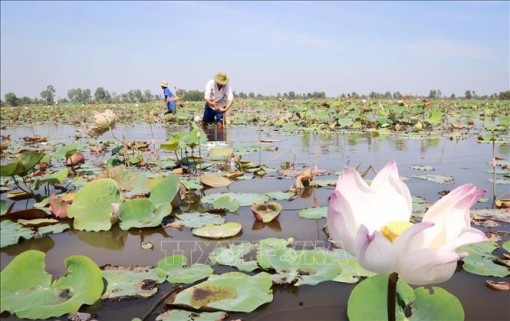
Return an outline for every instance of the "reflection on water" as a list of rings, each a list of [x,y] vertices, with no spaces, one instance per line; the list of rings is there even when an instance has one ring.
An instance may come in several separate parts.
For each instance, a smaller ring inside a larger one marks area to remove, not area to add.
[[[474,138],[456,141],[443,138],[409,139],[391,135],[373,137],[369,134],[345,134],[335,133],[317,134],[309,131],[298,134],[288,134],[268,128],[225,128],[221,130],[211,125],[205,132],[209,141],[224,141],[233,147],[258,146],[261,138],[273,141],[274,150],[259,150],[243,155],[243,159],[278,169],[283,162],[298,164],[304,167],[317,165],[319,169],[337,172],[333,175],[320,176],[315,179],[335,180],[343,166],[360,164],[361,172],[371,166],[378,170],[393,158],[397,161],[400,175],[405,178],[413,196],[421,196],[431,204],[441,197],[439,193],[466,183],[472,183],[489,191],[488,198],[510,192],[507,185],[496,185],[493,191],[491,166],[492,144],[479,144]],[[47,271],[65,274],[64,259],[70,255],[81,254],[89,256],[99,265],[154,265],[161,259],[174,254],[185,254],[191,263],[208,263],[208,253],[218,246],[224,246],[232,242],[255,241],[268,237],[293,238],[301,244],[328,244],[324,229],[325,219],[309,220],[298,217],[299,209],[315,206],[326,206],[333,187],[309,188],[300,196],[290,201],[279,201],[284,208],[278,219],[266,224],[255,220],[250,207],[241,207],[238,212],[224,214],[226,221],[242,223],[243,229],[241,235],[225,240],[208,240],[195,237],[189,228],[163,228],[122,230],[117,224],[111,230],[100,232],[72,231],[30,240],[2,249],[0,262],[2,269],[18,254],[29,249],[37,249],[47,253]],[[354,285],[326,282],[315,286],[274,286],[274,301],[249,314],[234,313],[230,317],[250,320],[346,320],[347,298]],[[451,280],[441,285],[461,299],[468,319],[498,320],[507,309],[507,297],[481,286],[486,280],[459,270]],[[285,191],[293,185],[294,177],[283,178],[274,173],[254,179],[234,180],[229,189],[219,188],[202,191],[205,195],[227,191],[253,193]],[[126,303],[110,303],[89,307],[88,311],[98,314],[101,320],[127,320],[144,315],[155,302],[150,299],[130,301]],[[120,126],[115,129],[115,135],[130,140],[145,140],[154,138],[158,145],[177,132],[186,132],[186,128],[171,126],[137,126]],[[11,139],[18,140],[27,135],[40,135],[61,141],[74,139],[74,128],[70,126],[4,129],[2,135],[11,134]],[[174,214],[206,210],[206,206],[200,203],[201,191],[187,194]],[[454,176],[454,184],[443,185],[415,178],[422,174],[440,174]],[[508,159],[510,148],[508,144],[496,146],[496,156]],[[411,169],[412,165],[431,165],[435,171],[425,172]],[[486,298],[483,310],[476,303],[480,296]],[[141,248],[143,242],[152,242],[153,249]],[[27,201],[18,201],[15,207],[27,207]],[[476,208],[490,207],[490,203],[477,203]],[[100,140],[111,140],[111,133],[105,133]],[[214,266],[216,273],[222,272],[223,267]],[[499,173],[495,178],[504,179]],[[163,152],[168,157],[171,153]]]

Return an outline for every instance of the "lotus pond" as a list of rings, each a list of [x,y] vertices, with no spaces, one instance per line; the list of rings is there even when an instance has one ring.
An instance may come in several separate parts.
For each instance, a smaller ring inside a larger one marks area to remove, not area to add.
[[[168,320],[348,320],[347,305],[351,292],[373,273],[364,270],[350,254],[332,246],[325,228],[327,201],[344,166],[355,166],[368,182],[389,160],[396,160],[400,175],[413,195],[413,221],[419,221],[428,207],[457,186],[471,182],[488,192],[471,210],[472,225],[485,232],[490,241],[462,249],[470,253],[450,280],[438,285],[458,298],[463,307],[466,320],[509,320],[509,292],[510,210],[506,207],[510,197],[510,137],[508,131],[510,107],[501,102],[456,103],[396,102],[254,102],[240,102],[246,109],[229,115],[229,126],[221,131],[212,126],[204,131],[189,120],[200,114],[201,106],[182,106],[177,117],[163,116],[155,105],[112,107],[118,122],[99,133],[92,133],[93,111],[104,111],[104,106],[84,106],[69,112],[57,106],[34,111],[24,108],[2,109],[1,261],[2,277],[2,320],[33,319]],[[441,320],[441,314],[423,315],[419,307],[409,319]]]

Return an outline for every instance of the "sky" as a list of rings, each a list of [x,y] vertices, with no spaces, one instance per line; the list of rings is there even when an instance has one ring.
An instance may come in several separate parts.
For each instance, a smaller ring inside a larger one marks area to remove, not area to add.
[[[147,90],[160,94],[160,81],[168,79],[171,88],[204,90],[207,81],[219,71],[227,72],[233,91],[268,95],[293,91],[299,94],[323,90],[330,98],[345,93],[396,92],[426,95],[432,90],[440,90],[443,95],[463,96],[467,89],[481,95],[489,95],[510,89],[510,2],[470,1],[349,2],[291,1],[280,2],[240,1],[218,2],[142,1],[54,1],[1,1],[1,69],[0,90],[2,100],[7,92],[13,92],[19,97],[39,97],[48,84],[55,86],[57,98],[64,98],[70,88],[89,88],[93,94],[97,86],[118,94],[134,89]]]

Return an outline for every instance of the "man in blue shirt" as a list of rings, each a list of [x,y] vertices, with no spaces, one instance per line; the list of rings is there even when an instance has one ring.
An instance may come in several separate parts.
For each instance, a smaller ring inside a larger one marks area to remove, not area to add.
[[[176,102],[179,98],[172,93],[169,89],[168,81],[165,80],[160,83],[160,85],[163,90],[164,99],[167,110],[166,114],[172,113],[176,114]]]

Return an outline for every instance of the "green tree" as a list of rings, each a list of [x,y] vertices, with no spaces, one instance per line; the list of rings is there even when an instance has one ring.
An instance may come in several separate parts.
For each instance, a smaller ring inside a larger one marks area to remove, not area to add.
[[[82,89],[80,88],[73,88],[68,90],[67,95],[68,98],[70,102],[76,103],[81,102],[82,93]]]
[[[149,102],[154,100],[154,96],[149,89],[148,89],[144,91],[144,97],[145,101]]]
[[[109,94],[103,87],[99,87],[95,90],[94,97],[96,102],[98,103],[102,103],[106,102],[107,97]]]
[[[49,105],[54,104],[55,92],[56,92],[53,86],[52,85],[48,85],[46,89],[40,93],[40,95],[43,100],[45,104]]]
[[[5,94],[4,100],[5,98],[5,103],[9,106],[18,106],[19,104],[19,100],[17,96],[12,92],[8,92],[10,93]]]
[[[500,92],[498,96],[499,99],[504,100],[510,100],[510,90],[507,91],[501,92]]]
[[[465,98],[468,99],[472,99],[473,97],[473,96],[470,90],[466,90],[465,94]]]
[[[433,99],[437,98],[438,96],[438,92],[435,90],[430,90],[428,97],[428,98]]]

